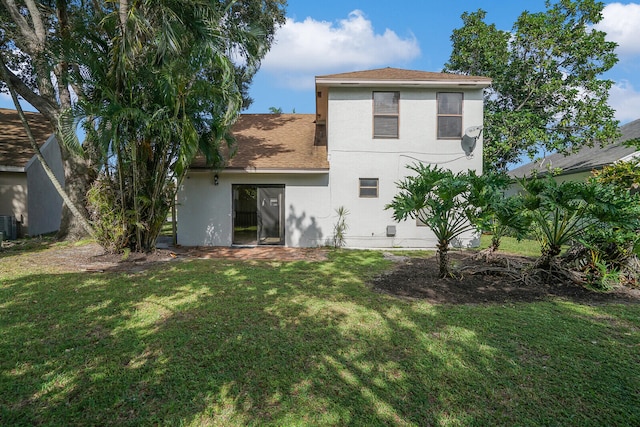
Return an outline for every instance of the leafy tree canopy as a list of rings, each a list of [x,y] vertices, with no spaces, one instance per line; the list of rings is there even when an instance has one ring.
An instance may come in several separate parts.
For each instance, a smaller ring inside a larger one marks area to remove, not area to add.
[[[214,164],[220,157],[219,147],[240,108],[250,101],[246,95],[248,85],[272,43],[275,29],[285,21],[285,0],[123,0],[118,2],[71,0],[41,1],[28,0],[0,0],[0,65],[19,94],[50,120],[66,143],[74,142],[75,132],[69,130],[72,119],[83,119],[87,138],[83,147],[92,169],[78,167],[78,162],[65,164],[67,185],[76,190],[74,200],[83,204],[92,180],[98,175],[110,185],[111,193],[106,206],[118,209],[121,226],[128,229],[121,241],[132,249],[151,249],[175,191],[174,182],[180,181],[197,152],[203,153],[208,164]]]
[[[497,29],[495,25],[486,23],[486,12],[482,10],[462,14],[463,26],[454,30],[451,38],[453,46],[451,57],[445,67],[446,72],[492,77],[492,83],[485,95],[485,113],[484,148],[485,164],[488,169],[505,170],[509,163],[515,162],[525,154],[532,159],[539,150],[569,153],[586,144],[591,145],[596,141],[607,143],[617,136],[617,122],[614,118],[614,111],[607,103],[611,81],[599,77],[616,63],[615,43],[606,41],[604,32],[593,29],[593,25],[601,21],[603,4],[592,0],[561,0],[553,6],[547,1],[547,10],[539,13],[522,12],[510,32]]]

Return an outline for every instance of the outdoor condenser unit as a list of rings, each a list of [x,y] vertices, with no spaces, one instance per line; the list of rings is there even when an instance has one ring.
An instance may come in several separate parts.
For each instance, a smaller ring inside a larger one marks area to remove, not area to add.
[[[3,238],[8,240],[12,240],[17,238],[17,226],[15,217],[6,215],[0,215],[0,230],[3,234]]]

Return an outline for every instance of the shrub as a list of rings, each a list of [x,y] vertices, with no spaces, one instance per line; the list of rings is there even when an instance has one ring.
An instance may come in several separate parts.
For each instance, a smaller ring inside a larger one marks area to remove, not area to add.
[[[346,218],[350,212],[343,206],[341,206],[335,210],[338,217],[336,223],[334,224],[333,243],[333,248],[340,248],[346,245],[346,232],[348,229],[348,225],[346,222]]]
[[[523,214],[524,210],[523,201],[520,196],[505,197],[505,192],[511,181],[505,174],[489,173],[483,175],[469,174],[471,187],[469,203],[477,208],[477,216],[474,222],[480,231],[491,233],[491,244],[489,248],[490,254],[498,250],[503,236],[510,235],[519,239],[523,238],[529,230],[530,223],[527,216]]]
[[[593,193],[591,213],[597,222],[596,226],[588,228],[578,241],[588,252],[591,260],[597,259],[602,264],[601,268],[593,268],[594,263],[587,258],[586,265],[592,274],[591,284],[600,287],[604,287],[601,279],[608,277],[609,273],[616,272],[615,277],[624,278],[631,281],[637,280],[637,257],[640,253],[640,195],[634,194],[611,183],[603,183],[596,178],[589,181],[588,186],[593,188]]]
[[[94,226],[96,240],[103,247],[106,252],[113,253],[119,253],[127,246],[129,239],[127,220],[124,216],[120,201],[119,194],[115,183],[105,177],[99,177],[92,185],[87,194],[87,201],[89,214]]]
[[[566,259],[573,262],[571,267],[583,273],[586,281],[594,287],[607,288],[620,277],[635,277],[635,272],[629,274],[631,267],[640,246],[640,197],[609,183],[603,183],[595,179],[584,182],[569,181],[558,183],[551,178],[542,179],[522,180],[521,184],[526,191],[524,202],[533,224],[533,231],[541,246],[542,254],[536,265],[541,268],[550,268],[564,245],[574,244],[574,248]]]
[[[471,172],[454,173],[431,165],[416,164],[407,167],[418,175],[407,177],[397,184],[400,191],[386,208],[393,210],[393,216],[396,221],[405,220],[409,218],[420,221],[429,227],[437,238],[437,251],[439,262],[439,273],[441,277],[451,276],[448,258],[449,247],[453,240],[465,233],[475,229],[476,208],[468,203],[471,189],[470,178]]]
[[[558,183],[551,177],[519,180],[525,191],[523,202],[533,226],[533,234],[540,243],[542,254],[537,264],[540,268],[548,268],[553,260],[561,253],[562,247],[577,239],[588,228],[595,223],[594,218],[589,214],[590,206],[585,197],[587,195],[585,183],[570,181]]]

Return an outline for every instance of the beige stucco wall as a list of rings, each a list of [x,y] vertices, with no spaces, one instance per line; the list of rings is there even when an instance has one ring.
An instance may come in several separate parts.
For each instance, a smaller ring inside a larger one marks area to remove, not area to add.
[[[25,227],[28,219],[27,177],[25,172],[0,172],[0,215],[8,215],[16,217],[19,221],[22,217],[25,221]]]
[[[360,88],[332,88],[330,92],[328,125],[329,157],[331,166],[330,179],[332,183],[332,207],[344,206],[351,212],[348,221],[347,245],[353,247],[434,247],[436,243],[435,235],[426,227],[418,226],[413,219],[397,223],[393,220],[391,211],[384,209],[398,191],[396,183],[411,172],[406,166],[421,162],[427,164],[436,164],[454,171],[482,170],[482,140],[478,141],[476,148],[470,156],[466,155],[459,140],[438,140],[436,136],[437,125],[436,94],[438,90],[410,89],[400,90],[399,118],[399,139],[374,139],[372,135],[373,108],[372,89]],[[463,128],[482,124],[482,90],[464,91]],[[379,178],[379,198],[360,198],[358,192],[359,178]],[[475,244],[475,236],[471,232],[459,243],[464,246]],[[388,225],[396,226],[396,236],[387,236]],[[448,92],[460,92],[454,89],[442,89]],[[376,88],[376,90],[395,90],[392,88]]]
[[[59,230],[62,210],[62,201],[39,161],[34,157],[26,165],[23,172],[14,172],[0,171],[0,215],[10,215],[22,222],[21,233],[25,235],[38,235],[53,232]],[[41,151],[54,173],[64,187],[64,174],[60,151],[56,139],[52,137],[41,147]]]

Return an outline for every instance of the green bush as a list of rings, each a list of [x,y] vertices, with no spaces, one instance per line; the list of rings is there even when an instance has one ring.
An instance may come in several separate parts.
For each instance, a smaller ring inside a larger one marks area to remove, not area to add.
[[[129,239],[128,224],[128,219],[124,215],[120,201],[119,194],[115,183],[104,177],[101,177],[94,182],[87,194],[87,201],[89,214],[94,226],[96,240],[108,253],[120,253],[127,246]]]
[[[491,234],[491,244],[488,248],[490,252],[495,252],[499,249],[502,237],[507,236],[514,237],[519,240],[525,237],[530,227],[530,223],[527,216],[523,214],[524,210],[522,197],[518,196],[506,197],[505,192],[511,181],[506,175],[497,173],[488,173],[483,175],[469,174],[471,189],[468,202],[477,208],[477,214],[474,221],[480,231]]]
[[[472,189],[471,181],[472,171],[456,173],[430,165],[418,164],[407,167],[418,175],[407,177],[397,184],[400,191],[386,208],[393,210],[393,216],[396,221],[405,220],[409,218],[420,221],[429,227],[438,239],[437,248],[439,263],[439,273],[441,277],[452,276],[449,264],[448,255],[449,247],[454,240],[466,232],[476,230],[475,224],[477,215],[477,208],[469,203]]]
[[[611,273],[615,273],[616,277],[633,282],[637,280],[636,262],[640,251],[640,196],[610,183],[603,183],[597,179],[591,179],[587,185],[594,189],[594,198],[598,201],[591,207],[591,213],[596,221],[596,226],[588,228],[578,241],[591,254],[586,263],[588,269],[592,274],[591,284],[604,289],[610,286],[602,281]],[[594,268],[594,258],[602,264],[603,268]]]
[[[521,183],[525,190],[524,203],[533,225],[533,233],[540,242],[542,254],[537,264],[540,268],[550,268],[564,245],[574,245],[565,260],[571,263],[568,267],[583,273],[588,284],[598,288],[609,288],[623,278],[635,279],[634,262],[640,246],[640,197],[609,183],[604,183],[594,179],[584,182],[567,181],[559,183],[549,177],[542,179],[522,180]]]

